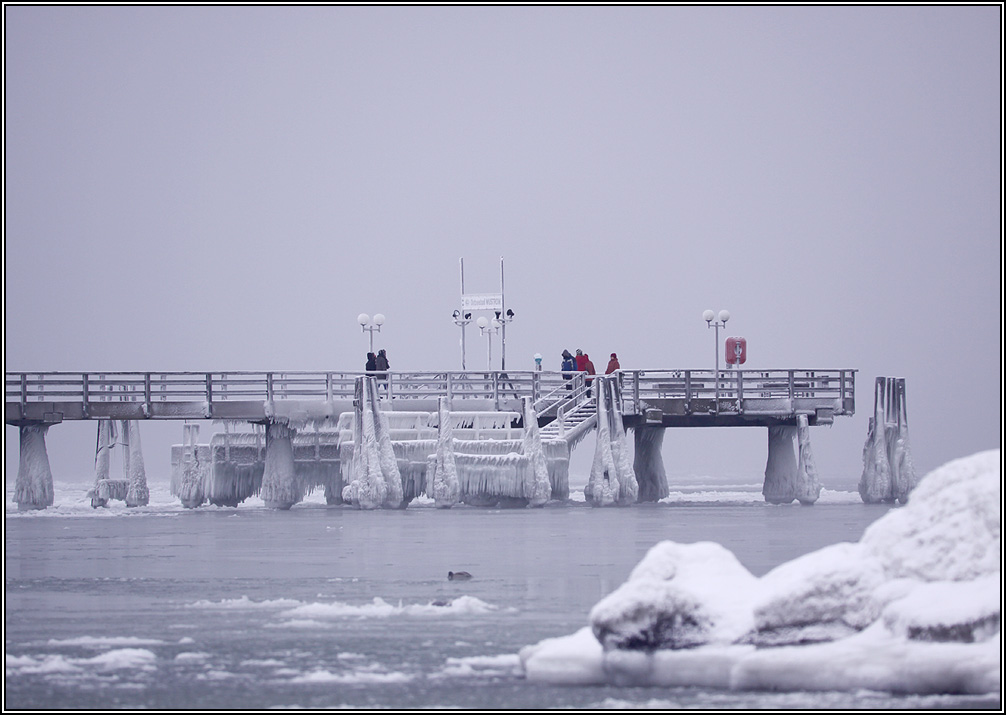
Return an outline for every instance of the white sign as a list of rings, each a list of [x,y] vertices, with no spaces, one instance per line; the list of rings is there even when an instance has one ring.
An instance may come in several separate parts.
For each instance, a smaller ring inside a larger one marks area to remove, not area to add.
[[[462,309],[471,310],[502,310],[503,306],[503,294],[469,294],[461,296],[462,305]]]

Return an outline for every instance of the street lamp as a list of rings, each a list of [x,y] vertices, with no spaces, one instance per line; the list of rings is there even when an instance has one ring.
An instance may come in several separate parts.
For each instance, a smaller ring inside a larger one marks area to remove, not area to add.
[[[515,315],[513,309],[507,309],[504,316],[500,311],[495,311],[496,316],[495,320],[501,327],[501,370],[505,371],[505,357],[506,335],[506,324],[513,321]]]
[[[452,316],[454,321],[461,329],[462,368],[462,372],[466,370],[466,358],[465,335],[465,328],[471,321],[472,315],[470,312],[464,313],[458,310],[454,310]]]
[[[702,316],[707,323],[707,328],[711,327],[715,327],[715,385],[717,408],[718,410],[719,396],[719,339],[718,334],[719,328],[724,327],[730,316],[729,312],[726,310],[719,311],[718,315],[711,310],[705,310]]]
[[[357,319],[361,327],[363,332],[370,332],[370,351],[372,354],[374,350],[373,341],[373,332],[381,332],[381,327],[385,321],[385,316],[379,313],[374,315],[372,320],[367,313],[360,313]]]
[[[488,362],[487,369],[492,370],[492,335],[502,329],[503,323],[497,319],[490,320],[483,316],[477,319],[476,323],[480,330],[480,334],[485,335],[488,339]]]

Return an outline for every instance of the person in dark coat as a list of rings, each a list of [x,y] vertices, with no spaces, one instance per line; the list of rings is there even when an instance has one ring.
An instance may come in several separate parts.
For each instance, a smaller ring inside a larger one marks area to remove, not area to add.
[[[589,375],[595,375],[596,373],[594,365],[587,354],[584,354],[584,371]],[[587,390],[586,393],[589,399],[591,396],[591,386],[593,378],[587,376],[586,381]]]
[[[610,359],[605,372],[606,375],[620,369],[620,365],[618,361],[616,353],[611,353]]]
[[[375,360],[375,365],[377,373],[377,377],[379,384],[383,384],[386,391],[387,389],[387,381],[388,377],[387,372],[390,368],[390,364],[387,357],[385,349],[380,349]]]
[[[368,373],[373,373],[377,370],[376,361],[376,354],[372,352],[367,352],[367,360],[365,370]]]
[[[575,361],[572,354],[567,350],[563,349],[562,356],[561,372],[562,371],[564,380],[571,380],[573,376],[572,373],[577,369]],[[566,385],[566,390],[571,390],[572,385]]]

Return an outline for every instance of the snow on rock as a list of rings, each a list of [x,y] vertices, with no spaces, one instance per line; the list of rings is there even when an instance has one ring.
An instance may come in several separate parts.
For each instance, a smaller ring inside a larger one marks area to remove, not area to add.
[[[537,644],[524,647],[519,653],[521,663],[528,680],[561,685],[579,685],[602,684],[606,682],[602,664],[603,649],[594,636],[590,627],[584,627],[572,635],[547,639]]]
[[[1001,515],[1001,452],[997,449],[952,461],[930,473],[915,489],[908,504],[890,512],[867,528],[861,541],[867,551],[881,561],[889,578],[907,577],[926,581],[967,580],[1001,571],[1001,545],[1000,527]]]
[[[872,592],[884,582],[883,569],[877,560],[868,556],[860,544],[838,543],[780,565],[762,577],[758,595],[754,600],[754,631],[745,639],[758,645],[780,645],[832,640],[852,634],[875,620],[880,608]]]
[[[709,643],[732,643],[751,629],[752,621],[749,593],[757,586],[757,580],[728,550],[716,543],[679,544],[667,541],[653,547],[631,573],[628,581],[592,608],[590,619],[595,636],[605,649],[645,650],[688,648]]]
[[[716,544],[660,542],[650,550],[621,587],[598,603],[590,612],[590,626],[568,637],[549,639],[521,650],[519,656],[526,678],[545,683],[716,687],[735,690],[852,691],[863,689],[904,693],[986,694],[1000,691],[1001,681],[1000,449],[949,462],[922,479],[907,505],[895,508],[868,528],[860,542],[835,544],[776,567],[760,579],[749,574],[726,549]]]

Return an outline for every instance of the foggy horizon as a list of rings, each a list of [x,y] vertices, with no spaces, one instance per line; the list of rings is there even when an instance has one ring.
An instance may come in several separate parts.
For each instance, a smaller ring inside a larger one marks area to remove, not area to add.
[[[558,371],[562,349],[587,351],[600,373],[614,351],[625,369],[713,369],[714,335],[700,315],[707,309],[732,313],[721,338],[747,339],[747,369],[856,369],[856,415],[810,433],[822,483],[856,483],[877,376],[905,377],[912,452],[920,477],[947,461],[1001,446],[1002,226],[1001,6],[691,7],[374,7],[5,6],[5,91],[4,359],[6,371],[363,371],[370,340],[355,321],[360,312],[387,316],[373,346],[387,349],[392,370],[461,370],[460,331],[450,316],[460,305],[459,258],[464,259],[466,293],[496,293],[504,258],[506,303],[516,316],[507,327],[506,369],[530,371],[539,352],[545,369]],[[664,438],[664,461],[673,490],[675,475],[758,476],[765,471],[766,430],[671,429]],[[93,480],[95,422],[66,423],[51,427],[45,439],[55,481]],[[140,424],[147,472],[156,481],[170,475],[170,444],[181,442],[181,423]],[[467,368],[483,370],[488,346],[472,323],[467,330]],[[18,432],[8,425],[4,433],[8,485],[18,472]],[[576,449],[572,463],[589,463],[593,440]],[[496,370],[502,346],[491,345]]]

